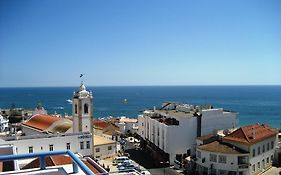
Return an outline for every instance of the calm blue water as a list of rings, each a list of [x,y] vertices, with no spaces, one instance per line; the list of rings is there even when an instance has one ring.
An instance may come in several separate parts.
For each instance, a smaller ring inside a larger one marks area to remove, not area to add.
[[[211,104],[217,107],[222,107],[226,109],[239,112],[238,118],[240,126],[243,125],[253,123],[266,123],[279,129],[281,125],[281,86],[160,86],[148,87],[88,87],[88,89],[92,91],[94,96],[94,117],[118,116],[125,115],[131,117],[136,117],[143,110],[147,108],[153,108],[153,106],[160,106],[163,101],[172,101],[183,102],[193,104]],[[73,92],[79,88],[77,87],[63,87],[59,88],[0,88],[0,108],[10,108],[13,103],[18,107],[33,109],[37,106],[38,102],[41,102],[49,114],[55,112],[63,114],[66,113],[71,114],[71,105],[65,100],[71,99]],[[124,99],[127,99],[128,103],[124,103]]]

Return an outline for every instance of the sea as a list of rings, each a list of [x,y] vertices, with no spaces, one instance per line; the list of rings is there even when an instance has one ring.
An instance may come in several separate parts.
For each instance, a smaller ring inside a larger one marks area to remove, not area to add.
[[[123,86],[117,87],[87,87],[87,89],[93,93],[94,118],[103,118],[111,116],[115,117],[124,116],[135,118],[146,109],[151,109],[154,107],[160,107],[163,102],[178,102],[199,105],[204,105],[209,104],[215,107],[227,110],[238,112],[239,126],[256,123],[264,123],[276,128],[281,129],[281,86]],[[73,92],[78,90],[79,87],[41,87],[33,88],[0,88],[0,108],[6,108],[17,107],[19,108],[34,109],[40,102],[50,115],[56,113],[63,115],[71,115],[71,105],[67,100],[72,98]]]

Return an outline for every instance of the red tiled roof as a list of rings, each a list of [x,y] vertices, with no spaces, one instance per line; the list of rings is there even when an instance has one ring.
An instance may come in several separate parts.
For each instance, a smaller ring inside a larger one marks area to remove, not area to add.
[[[55,122],[61,119],[59,117],[55,117],[48,115],[42,114],[38,114],[33,116],[29,119],[29,120],[22,123],[23,125],[28,126],[39,130],[43,130],[42,131],[48,128],[49,127]]]
[[[100,120],[95,120],[93,121],[94,127],[102,128],[101,129],[107,128],[106,127],[110,124],[108,122]]]
[[[82,161],[92,172],[96,174],[101,173],[100,171],[99,171],[94,167],[86,160],[82,160]]]
[[[219,142],[220,141],[215,141],[204,145],[199,146],[198,149],[199,149],[211,152],[216,152],[228,154],[243,154],[248,153],[237,148],[227,144]]]
[[[70,157],[61,155],[56,155],[58,156],[47,156],[45,159],[46,163],[46,167],[51,166],[56,166],[63,165],[72,164],[72,161]],[[92,172],[96,174],[101,173],[105,173],[104,171],[100,170],[89,162],[87,159],[82,159],[82,161]],[[39,168],[40,164],[39,159],[39,157],[23,167],[22,169],[28,169],[35,168]]]
[[[55,166],[60,165],[71,164],[72,162],[71,158],[67,156],[58,155],[56,156],[48,156],[45,158],[46,164],[46,166]],[[28,169],[35,168],[39,168],[40,162],[39,163],[39,158],[38,158],[34,160],[28,164],[23,167],[22,169]]]
[[[276,136],[276,135],[278,132],[274,129],[267,125],[263,124],[262,125],[258,124],[254,124],[242,127],[241,127],[235,131],[228,135],[223,138],[224,141],[228,141],[237,142],[243,144],[251,145],[266,139],[272,137]]]

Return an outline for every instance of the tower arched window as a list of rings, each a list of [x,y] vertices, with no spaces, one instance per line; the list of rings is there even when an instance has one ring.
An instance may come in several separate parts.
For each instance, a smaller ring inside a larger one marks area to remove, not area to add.
[[[84,104],[84,113],[87,114],[88,114],[88,104],[86,104],[88,103]]]
[[[75,114],[77,114],[77,104],[75,104]]]

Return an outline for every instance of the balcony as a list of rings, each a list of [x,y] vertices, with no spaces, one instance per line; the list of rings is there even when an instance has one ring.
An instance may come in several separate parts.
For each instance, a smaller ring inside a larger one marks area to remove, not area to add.
[[[240,169],[244,169],[249,167],[248,156],[238,156],[238,168]]]
[[[73,152],[69,151],[52,151],[54,152],[49,152],[31,153],[27,154],[7,155],[1,155],[0,158],[0,162],[12,161],[17,160],[24,159],[39,158],[40,166],[40,168],[35,168],[23,170],[19,170],[3,172],[5,174],[37,174],[54,175],[75,174],[81,174],[94,175],[93,171],[76,156]],[[49,156],[55,156],[57,155],[65,155],[69,156],[72,161],[72,165],[60,166],[55,166],[47,167],[46,164],[46,157]],[[108,174],[107,172],[103,174]]]

